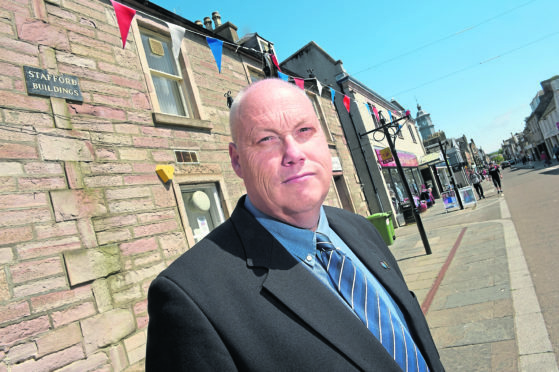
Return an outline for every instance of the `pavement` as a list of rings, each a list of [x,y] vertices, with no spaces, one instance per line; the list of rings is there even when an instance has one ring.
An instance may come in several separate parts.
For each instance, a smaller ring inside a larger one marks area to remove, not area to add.
[[[446,371],[497,371],[548,372],[559,371],[553,350],[518,236],[504,197],[498,196],[493,186],[488,181],[483,183],[486,198],[463,210],[455,208],[446,211],[441,198],[433,207],[420,215],[432,253],[427,255],[416,224],[412,223],[395,230],[396,239],[390,247],[398,262],[410,289],[415,292],[425,314]]]

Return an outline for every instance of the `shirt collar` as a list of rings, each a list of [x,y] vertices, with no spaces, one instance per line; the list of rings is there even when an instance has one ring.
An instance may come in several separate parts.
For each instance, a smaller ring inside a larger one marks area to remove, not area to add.
[[[312,266],[316,260],[306,260],[309,255],[314,258],[316,253],[316,236],[315,232],[307,229],[303,229],[287,224],[265,214],[256,208],[252,203],[247,195],[245,202],[245,206],[250,213],[256,218],[258,222],[270,232],[291,254],[307,264]],[[327,236],[330,230],[324,208],[321,205],[318,227],[316,229]]]

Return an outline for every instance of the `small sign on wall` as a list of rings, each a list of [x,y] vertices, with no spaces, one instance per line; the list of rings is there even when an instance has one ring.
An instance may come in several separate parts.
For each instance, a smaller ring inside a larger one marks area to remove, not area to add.
[[[62,74],[58,75],[49,73],[46,69],[41,69],[28,66],[23,66],[27,90],[28,94],[52,97],[62,98],[74,101],[83,102],[83,98],[79,84],[79,80],[76,76]]]

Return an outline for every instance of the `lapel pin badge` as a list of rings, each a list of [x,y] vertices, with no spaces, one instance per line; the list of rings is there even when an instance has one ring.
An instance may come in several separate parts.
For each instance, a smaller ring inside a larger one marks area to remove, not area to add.
[[[380,261],[380,265],[385,269],[389,269],[390,268],[386,261]]]

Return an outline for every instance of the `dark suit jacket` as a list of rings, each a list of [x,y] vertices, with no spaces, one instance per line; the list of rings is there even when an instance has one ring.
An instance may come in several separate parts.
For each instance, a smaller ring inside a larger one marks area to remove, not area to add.
[[[243,196],[230,218],[174,262],[153,281],[149,290],[148,301],[149,319],[146,364],[146,371],[229,371],[233,370],[252,371],[400,371],[399,367],[375,337],[364,325],[333,293],[299,262],[245,209]],[[409,291],[393,256],[375,228],[364,218],[340,209],[324,207],[330,226],[337,233],[384,286],[401,308],[413,337],[432,371],[444,371],[426,322],[415,296]],[[381,260],[389,264],[389,269],[381,267]]]

